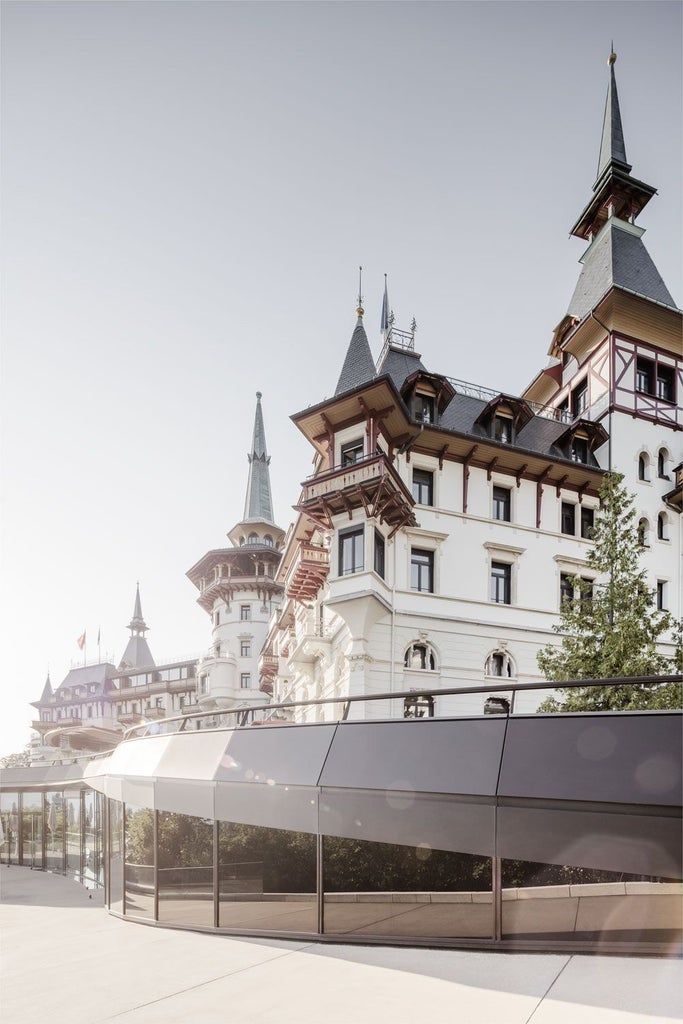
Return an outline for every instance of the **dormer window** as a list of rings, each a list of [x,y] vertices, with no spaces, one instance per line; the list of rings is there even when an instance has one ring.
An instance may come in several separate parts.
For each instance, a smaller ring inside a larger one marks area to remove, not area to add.
[[[414,405],[414,414],[417,421],[423,424],[433,424],[435,421],[435,404],[433,396],[421,394],[415,394]]]
[[[574,437],[571,448],[571,457],[572,461],[580,463],[587,464],[589,454],[588,441],[584,438],[578,437]]]
[[[506,416],[496,415],[493,422],[495,440],[507,444],[512,443],[513,437],[513,423],[512,419]]]

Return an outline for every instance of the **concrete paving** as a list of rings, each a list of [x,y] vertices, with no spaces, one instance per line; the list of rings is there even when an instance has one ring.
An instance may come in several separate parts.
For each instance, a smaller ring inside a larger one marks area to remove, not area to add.
[[[381,1018],[396,1024],[668,1024],[683,1019],[683,967],[679,960],[569,955],[520,954],[332,945],[264,939],[243,939],[144,926],[113,918],[103,909],[101,893],[92,893],[63,877],[24,868],[0,868],[2,906],[0,910],[2,981],[0,992],[1,1024],[24,1024],[41,1019],[54,1024],[170,1024],[198,1020],[205,1024],[374,1024]]]

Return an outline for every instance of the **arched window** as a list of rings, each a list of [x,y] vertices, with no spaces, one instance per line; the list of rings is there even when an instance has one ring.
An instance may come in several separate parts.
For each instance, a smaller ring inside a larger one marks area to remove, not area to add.
[[[638,458],[638,479],[641,481],[649,481],[649,456],[645,453],[641,453]]]
[[[644,517],[639,520],[638,527],[638,542],[641,547],[649,547],[649,521]]]
[[[485,675],[500,678],[511,678],[516,677],[516,668],[513,660],[507,651],[502,649],[498,649],[490,653],[487,658],[485,664]]]
[[[668,518],[665,512],[661,512],[658,514],[657,525],[657,536],[659,540],[668,540]]]
[[[669,455],[668,451],[665,448],[661,448],[658,453],[658,477],[664,479],[669,479],[667,472],[667,463]]]
[[[249,544],[257,544],[258,542],[258,537],[256,533],[252,532],[253,533],[249,534],[248,541]]]
[[[433,649],[429,644],[422,642],[417,642],[410,645],[405,653],[404,660],[404,664],[407,668],[415,670],[435,670],[436,666],[436,661]]]
[[[239,544],[240,546],[244,546],[245,542],[245,538],[244,536],[240,536],[239,540]]]
[[[270,547],[274,546],[273,545],[273,539],[271,535],[267,534],[266,534],[263,539],[264,544]]]

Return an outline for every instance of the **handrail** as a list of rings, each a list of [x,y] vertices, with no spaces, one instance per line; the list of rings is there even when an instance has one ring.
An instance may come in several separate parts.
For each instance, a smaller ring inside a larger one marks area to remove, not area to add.
[[[217,708],[159,720],[153,723],[148,722],[134,726],[125,731],[123,741],[135,737],[142,729],[142,735],[151,728],[178,723],[177,732],[183,731],[187,722],[194,719],[213,719],[226,715],[241,716],[242,720],[236,723],[238,727],[245,724],[249,716],[253,719],[254,712],[272,712],[278,710],[289,710],[301,707],[313,707],[334,704],[345,704],[344,720],[351,704],[375,701],[414,698],[421,696],[444,696],[486,693],[517,693],[530,691],[610,686],[662,684],[673,682],[682,683],[682,678],[679,674],[668,675],[568,680],[559,682],[549,681],[534,683],[511,683],[501,680],[500,684],[449,688],[438,687],[351,696],[344,696],[278,703],[266,703],[258,705],[243,705],[233,708]]]

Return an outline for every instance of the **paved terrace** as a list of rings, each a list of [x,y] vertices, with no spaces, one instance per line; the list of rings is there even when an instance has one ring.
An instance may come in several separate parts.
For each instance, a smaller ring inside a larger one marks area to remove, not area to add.
[[[54,1024],[171,1024],[195,1020],[211,1024],[377,1024],[378,1020],[399,1024],[658,1024],[681,1020],[683,1012],[683,965],[677,960],[569,955],[523,954],[332,945],[192,933],[140,925],[113,918],[103,908],[102,893],[91,893],[66,878],[15,866],[0,868],[2,977],[0,1015],[3,1024],[22,1024],[42,1019]]]

